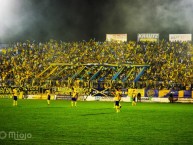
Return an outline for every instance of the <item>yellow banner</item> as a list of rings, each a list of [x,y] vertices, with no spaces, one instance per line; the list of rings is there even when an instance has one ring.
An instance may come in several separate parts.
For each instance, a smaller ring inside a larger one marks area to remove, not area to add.
[[[112,41],[125,42],[127,41],[127,34],[106,34],[106,41]]]
[[[59,87],[58,90],[58,92],[62,94],[66,94],[72,92],[72,89],[68,87]]]
[[[179,97],[183,98],[184,96],[184,91],[183,90],[178,92],[178,97]]]
[[[142,95],[140,96],[145,96],[145,90],[143,89],[128,89],[128,96],[131,97],[133,92],[133,90],[136,95],[139,93]]]
[[[145,41],[150,42],[157,42],[158,40],[159,39],[149,38],[140,38],[140,41],[147,42]]]
[[[167,95],[170,91],[171,90],[159,90],[158,98],[159,97],[163,97]]]
[[[59,88],[58,89],[58,93],[61,94],[68,94],[73,91],[72,90],[72,89],[68,87],[61,87]],[[85,91],[83,88],[79,87],[77,88],[76,86],[76,91],[80,94],[84,93]]]
[[[17,98],[22,99],[23,97],[23,92],[22,90],[19,94],[19,97]]]

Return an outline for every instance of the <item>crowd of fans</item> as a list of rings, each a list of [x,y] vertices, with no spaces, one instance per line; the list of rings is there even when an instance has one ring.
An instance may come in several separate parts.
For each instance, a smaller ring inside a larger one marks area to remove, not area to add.
[[[29,86],[48,84],[52,86],[64,86],[72,82],[72,76],[78,72],[82,72],[78,74],[80,75],[74,76],[79,78],[81,82],[89,82],[89,79],[98,71],[100,71],[99,75],[92,81],[97,81],[101,79],[104,81],[111,81],[113,75],[118,71],[121,72],[116,81],[123,84],[127,84],[126,87],[132,84],[134,79],[140,71],[140,68],[136,68],[132,74],[124,83],[122,79],[126,77],[129,71],[129,67],[121,71],[120,70],[119,64],[143,64],[148,64],[149,66],[139,80],[131,87],[144,88],[171,89],[169,88],[180,89],[191,89],[191,85],[193,84],[193,45],[188,42],[170,42],[163,40],[158,43],[156,42],[138,42],[132,41],[116,43],[118,42],[98,42],[93,40],[77,42],[59,42],[55,40],[51,40],[43,43],[32,42],[28,41],[24,42],[18,42],[13,44],[8,48],[2,48],[0,52],[0,86]],[[69,64],[67,65],[60,65],[56,68],[58,73],[51,73],[52,69],[44,72],[45,69],[49,67],[53,63],[57,64],[58,63]],[[94,64],[92,63],[102,64],[91,67],[81,64]],[[103,67],[103,64],[112,64],[117,65],[117,67],[113,66]],[[37,77],[42,73],[41,77]]]

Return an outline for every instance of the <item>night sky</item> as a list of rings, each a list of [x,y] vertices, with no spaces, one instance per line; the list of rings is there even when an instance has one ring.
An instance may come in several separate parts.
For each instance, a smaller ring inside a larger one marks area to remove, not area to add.
[[[27,40],[46,41],[50,39],[53,39],[65,41],[78,41],[94,39],[98,41],[105,41],[106,34],[127,33],[128,35],[128,39],[136,41],[137,33],[160,33],[160,38],[164,38],[167,39],[170,33],[174,34],[189,33],[193,32],[193,0],[118,0],[1,0],[0,11],[0,43],[12,41],[23,41]]]

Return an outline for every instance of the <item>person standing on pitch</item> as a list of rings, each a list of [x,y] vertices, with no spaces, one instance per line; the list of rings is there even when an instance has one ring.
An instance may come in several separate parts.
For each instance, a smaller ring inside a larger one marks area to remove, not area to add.
[[[47,100],[47,104],[50,105],[50,98],[51,100],[50,91],[48,90],[46,90]]]
[[[133,90],[132,95],[132,106],[136,106],[136,95],[135,90]]]
[[[77,107],[77,103],[78,93],[75,87],[72,88],[72,95],[71,104],[72,108],[73,106]]]
[[[174,100],[173,93],[172,91],[169,95],[169,99],[170,103],[174,103]]]
[[[121,105],[120,104],[121,97],[121,93],[118,88],[115,88],[115,94],[114,92],[115,97],[114,98],[115,104],[115,108],[117,113],[120,112]]]
[[[18,93],[17,95],[17,90],[15,89],[13,89],[13,106],[17,106],[17,102],[18,96],[17,98]]]
[[[137,95],[137,102],[141,102],[141,94],[140,91]]]

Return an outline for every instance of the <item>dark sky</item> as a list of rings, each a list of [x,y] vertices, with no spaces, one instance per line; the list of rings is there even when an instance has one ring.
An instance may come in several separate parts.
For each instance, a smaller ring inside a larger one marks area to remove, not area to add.
[[[127,39],[136,40],[137,33],[160,33],[160,38],[166,38],[167,40],[169,34],[191,33],[193,32],[193,0],[1,0],[0,11],[0,43],[11,41],[22,41],[29,40],[44,41],[52,39],[67,41],[79,41],[93,39],[104,42],[106,34],[125,33],[129,34]]]

